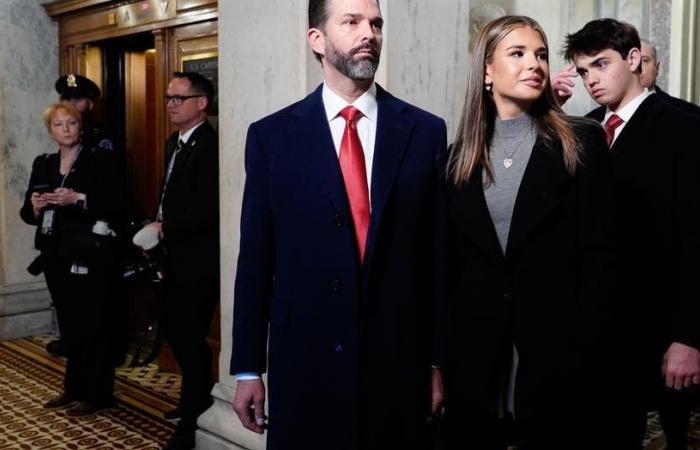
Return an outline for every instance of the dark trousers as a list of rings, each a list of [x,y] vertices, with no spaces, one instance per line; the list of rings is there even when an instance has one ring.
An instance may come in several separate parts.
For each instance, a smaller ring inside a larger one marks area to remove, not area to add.
[[[91,268],[88,274],[78,275],[70,273],[71,261],[48,257],[45,261],[45,278],[58,316],[60,329],[67,351],[66,371],[64,381],[65,392],[71,399],[88,402],[96,406],[110,406],[114,401],[113,391],[114,383],[112,332],[116,325],[113,321],[116,300],[110,287],[109,271],[103,268]]]
[[[688,390],[676,391],[666,388],[660,380],[656,387],[642,386],[628,394],[628,403],[625,407],[615,409],[617,427],[611,435],[619,437],[617,447],[621,449],[642,450],[646,431],[647,421],[647,412],[651,409],[658,409],[661,423],[667,438],[666,450],[687,450],[687,437],[689,426],[690,413],[692,406],[692,395]],[[657,391],[651,394],[649,389]]]
[[[676,391],[665,389],[660,397],[658,410],[662,426],[667,438],[667,450],[687,450],[687,439],[690,417],[690,412],[692,408],[692,395],[688,390]]]
[[[208,335],[213,314],[219,298],[218,279],[207,280],[200,283],[194,283],[190,280],[169,276],[166,272],[165,296],[162,310],[165,334],[182,372],[182,381],[179,408],[181,412],[181,418],[175,433],[192,436],[196,428],[196,420],[211,404],[211,390],[214,383],[212,373],[212,352],[206,340]]]

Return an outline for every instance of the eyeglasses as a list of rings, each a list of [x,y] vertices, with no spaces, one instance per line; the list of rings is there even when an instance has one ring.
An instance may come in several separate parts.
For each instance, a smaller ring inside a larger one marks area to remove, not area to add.
[[[176,95],[171,96],[169,95],[164,96],[164,100],[166,104],[172,101],[174,105],[178,106],[182,105],[185,100],[192,98],[205,97],[205,95],[199,94],[195,95],[188,95],[184,96]]]

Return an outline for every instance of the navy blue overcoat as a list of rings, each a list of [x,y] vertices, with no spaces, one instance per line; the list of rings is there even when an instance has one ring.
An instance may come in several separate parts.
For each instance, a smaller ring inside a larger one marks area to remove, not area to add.
[[[442,161],[446,145],[445,121],[397,99],[378,86],[378,123],[371,179],[371,219],[364,264],[360,264],[348,202],[319,87],[306,98],[249,126],[246,148],[246,179],[242,212],[240,250],[236,278],[231,373],[268,371],[268,449],[364,450],[393,448],[424,449],[425,419],[429,413],[430,365],[440,363],[440,329],[433,326],[443,306],[440,245],[442,215],[437,201],[439,181],[444,172]]]

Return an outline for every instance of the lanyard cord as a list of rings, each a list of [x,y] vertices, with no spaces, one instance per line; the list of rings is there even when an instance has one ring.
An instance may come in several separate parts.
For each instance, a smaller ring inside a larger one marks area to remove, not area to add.
[[[65,182],[71,171],[79,155],[83,148],[82,145],[80,147],[73,157],[68,168],[68,169],[63,177],[61,182],[60,187],[64,187]],[[60,166],[60,155],[59,157],[59,168]]]

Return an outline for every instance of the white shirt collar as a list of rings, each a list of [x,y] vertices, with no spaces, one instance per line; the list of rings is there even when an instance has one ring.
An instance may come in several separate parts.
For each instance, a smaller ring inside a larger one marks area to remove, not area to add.
[[[179,137],[180,140],[184,143],[188,143],[188,141],[191,136],[196,129],[204,123],[204,120],[203,120],[185,132],[184,133],[180,132]]]
[[[602,123],[605,124],[611,115],[614,113],[617,115],[626,123],[630,120],[638,108],[647,97],[651,94],[647,88],[644,88],[641,94],[636,97],[630,101],[624,106],[615,112],[612,111],[607,107],[606,112],[604,119]]]
[[[372,83],[369,89],[353,102],[352,105],[361,112],[364,117],[376,124],[378,107],[376,96],[377,93],[376,84]],[[337,117],[341,110],[349,105],[344,99],[330,89],[324,81],[322,92],[322,98],[326,113],[327,119],[329,122]]]

